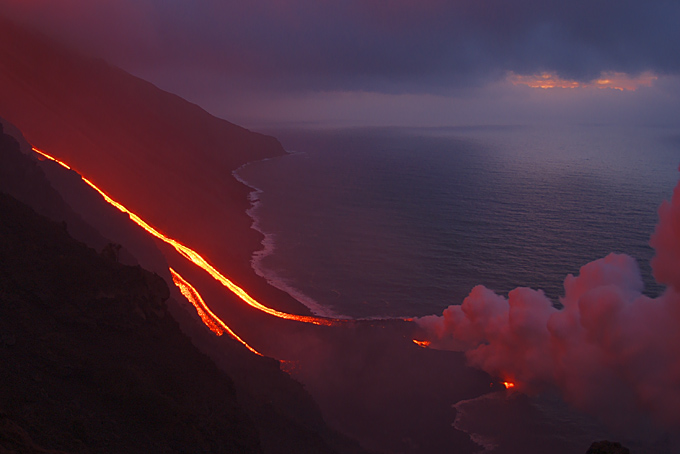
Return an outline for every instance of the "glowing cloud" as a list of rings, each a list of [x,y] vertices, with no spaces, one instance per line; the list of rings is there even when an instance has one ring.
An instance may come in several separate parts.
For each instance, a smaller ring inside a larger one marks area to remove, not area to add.
[[[508,80],[514,85],[525,85],[534,88],[550,89],[553,88],[586,88],[591,87],[603,89],[606,88],[624,91],[634,91],[643,86],[647,87],[651,86],[658,77],[649,71],[633,77],[625,73],[615,72],[603,72],[600,77],[589,82],[581,82],[574,80],[564,79],[553,73],[544,72],[540,74],[530,75],[520,75],[511,72],[508,76]]]

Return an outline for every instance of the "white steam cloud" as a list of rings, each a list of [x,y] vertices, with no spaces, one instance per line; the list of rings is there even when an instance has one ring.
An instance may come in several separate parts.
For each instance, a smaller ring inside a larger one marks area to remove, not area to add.
[[[433,348],[465,351],[470,364],[490,374],[515,383],[517,389],[530,393],[557,388],[567,402],[580,409],[599,416],[609,423],[627,425],[641,411],[669,429],[680,429],[680,182],[675,188],[671,201],[663,203],[659,210],[660,219],[650,242],[656,253],[652,266],[655,279],[668,287],[659,298],[651,298],[642,294],[643,282],[636,261],[627,255],[612,254],[583,266],[578,276],[568,275],[564,282],[563,310],[555,309],[543,292],[519,287],[510,292],[507,299],[482,286],[476,286],[462,304],[449,306],[441,316],[428,316],[418,320]]]

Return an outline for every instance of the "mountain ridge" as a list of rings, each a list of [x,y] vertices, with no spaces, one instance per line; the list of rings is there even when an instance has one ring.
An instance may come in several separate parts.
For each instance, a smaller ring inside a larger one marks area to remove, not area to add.
[[[64,161],[155,227],[167,232],[206,256],[235,280],[281,309],[306,313],[308,309],[285,293],[270,286],[249,267],[252,252],[261,248],[262,234],[251,229],[252,219],[245,213],[250,206],[248,195],[251,190],[232,176],[232,172],[245,163],[287,153],[275,138],[256,133],[211,115],[199,107],[101,60],[83,56],[54,42],[39,32],[31,31],[0,17],[0,115],[21,130],[29,143]]]

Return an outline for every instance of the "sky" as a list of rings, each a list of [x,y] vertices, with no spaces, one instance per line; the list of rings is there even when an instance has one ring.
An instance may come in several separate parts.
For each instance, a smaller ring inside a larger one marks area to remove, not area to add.
[[[248,126],[283,124],[447,126],[552,121],[676,124],[680,118],[680,5],[676,0],[444,0],[288,0],[253,0],[248,2],[225,0],[0,0],[0,13],[92,54],[196,103],[217,116]]]

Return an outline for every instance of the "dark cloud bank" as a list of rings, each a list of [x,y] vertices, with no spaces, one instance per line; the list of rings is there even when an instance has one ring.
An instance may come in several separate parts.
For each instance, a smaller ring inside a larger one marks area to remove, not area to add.
[[[636,74],[648,70],[661,74],[676,74],[680,68],[680,2],[660,0],[646,2],[604,0],[580,1],[428,0],[423,2],[362,0],[331,2],[313,0],[234,2],[208,0],[200,2],[139,0],[134,1],[65,2],[2,0],[0,10],[22,22],[32,23],[109,59],[131,71],[180,71],[190,68],[243,84],[280,90],[360,90],[390,92],[434,92],[473,85],[479,85],[512,71],[523,75],[553,70],[566,79],[591,80],[605,70]]]

